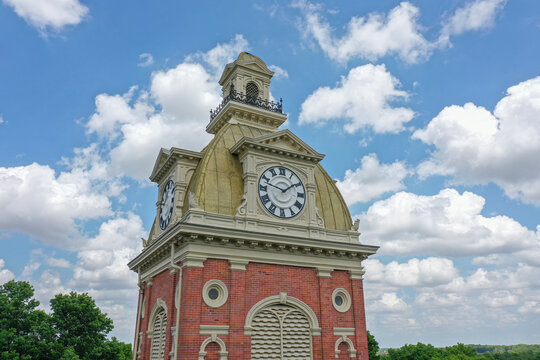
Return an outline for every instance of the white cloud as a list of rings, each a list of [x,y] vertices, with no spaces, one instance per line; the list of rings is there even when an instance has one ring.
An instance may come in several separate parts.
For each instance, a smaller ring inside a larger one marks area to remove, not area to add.
[[[302,18],[300,29],[305,37],[315,40],[326,55],[331,59],[341,63],[345,63],[356,58],[362,58],[371,61],[375,61],[387,55],[393,55],[397,56],[407,63],[419,63],[429,58],[435,49],[451,46],[450,37],[466,32],[487,29],[493,26],[497,15],[506,4],[506,0],[479,0],[471,1],[455,11],[452,15],[442,22],[439,38],[433,42],[428,40],[422,35],[423,28],[418,22],[420,12],[418,8],[409,2],[402,2],[386,14],[376,13],[370,13],[363,17],[352,16],[345,27],[347,31],[340,37],[334,36],[334,30],[326,18],[322,15],[323,6],[311,3],[305,0],[295,0],[292,6],[301,10]]]
[[[61,258],[57,258],[50,256],[52,257],[47,257],[45,258],[46,264],[52,267],[65,268],[71,268],[72,266],[70,262],[66,259]]]
[[[142,247],[140,239],[145,233],[140,217],[130,212],[126,217],[114,218],[101,224],[98,234],[86,243],[84,249],[78,252],[79,260],[75,266],[73,280],[71,286],[79,288],[106,289],[115,288],[113,289],[133,288],[136,283],[136,274],[128,269],[127,264],[130,260],[140,253]]]
[[[460,329],[460,337],[464,334],[469,337],[479,329],[526,321],[535,321],[532,317],[540,314],[536,309],[540,292],[540,268],[515,262],[505,262],[492,270],[465,267],[460,271],[471,274],[465,276],[455,267],[451,259],[430,257],[425,259],[413,258],[402,264],[394,260],[385,265],[379,259],[370,259],[363,262],[366,270],[365,283],[367,313],[372,331],[386,331],[388,335],[394,332],[401,339],[403,330],[396,325],[396,320],[406,328],[439,329],[451,335],[454,328]]]
[[[386,265],[381,264],[378,260],[367,260],[363,263],[366,267],[366,281],[375,281],[383,282],[389,285],[402,287],[411,286],[418,287],[431,286],[450,283],[449,282],[459,274],[451,260],[444,258],[429,257],[421,260],[415,258],[410,260],[406,263],[401,264],[396,261],[393,261]]]
[[[148,67],[154,64],[154,59],[151,53],[143,53],[139,55],[139,59],[140,61],[137,65],[137,66],[142,67]]]
[[[1,285],[9,281],[14,279],[14,274],[9,269],[5,269],[5,262],[4,260],[0,258],[0,285]]]
[[[69,293],[72,289],[67,288],[62,284],[62,280],[59,274],[49,269],[44,271],[40,276],[39,281],[35,283],[35,298],[40,301],[40,308],[46,311],[50,311],[50,300],[58,294],[64,294]]]
[[[0,228],[9,231],[19,231],[40,239],[45,243],[68,248],[78,246],[74,240],[79,240],[80,236],[77,221],[81,220],[94,219],[111,214],[111,204],[107,196],[94,187],[84,170],[76,169],[70,172],[62,172],[57,175],[53,169],[47,166],[34,163],[27,166],[4,168],[0,168],[0,201],[3,205],[0,209]]]
[[[403,192],[398,193],[385,200],[376,202],[364,213],[359,216],[361,222],[362,242],[368,244],[377,244],[381,246],[380,253],[386,255],[409,254],[433,254],[441,256],[480,256],[498,253],[512,253],[527,249],[532,249],[539,244],[538,240],[539,234],[528,229],[513,219],[506,216],[485,217],[481,213],[485,203],[485,198],[467,191],[460,195],[455,189],[444,189],[434,196],[424,196]]]
[[[274,78],[281,78],[279,77],[288,78],[289,76],[287,70],[275,65],[271,65],[267,67],[276,74],[274,74]]]
[[[406,91],[398,90],[400,82],[387,71],[385,65],[378,65],[366,64],[352,69],[347,76],[342,78],[339,84],[335,88],[323,87],[318,89],[303,102],[299,119],[299,124],[321,124],[333,119],[341,119],[345,121],[344,130],[349,133],[353,133],[361,129],[370,127],[377,133],[396,133],[404,130],[404,124],[408,122],[414,117],[414,113],[411,109],[402,107],[392,107],[391,102],[398,100],[406,100],[409,96]]]
[[[44,32],[50,29],[58,31],[67,26],[79,24],[89,12],[88,8],[77,0],[3,0],[3,3],[12,7],[16,14],[22,18],[28,23],[42,32]]]
[[[418,8],[408,2],[403,2],[390,11],[387,15],[375,13],[371,13],[364,17],[352,17],[346,27],[347,31],[341,38],[337,38],[332,34],[333,30],[328,22],[320,13],[321,8],[306,1],[301,0],[293,3],[293,6],[299,8],[303,14],[303,32],[305,36],[313,38],[330,59],[343,63],[355,58],[363,58],[373,61],[387,55],[396,55],[405,61],[411,63],[416,63],[428,57],[431,51],[432,45],[421,35],[421,26],[417,24],[419,13]]]
[[[458,35],[468,31],[475,31],[489,28],[494,26],[496,16],[506,4],[506,0],[474,0],[476,1],[471,1],[461,8],[457,9],[451,17],[444,21],[439,40],[440,45],[450,45],[450,36],[454,35]]]
[[[226,64],[235,60],[239,53],[249,50],[248,41],[240,34],[236,34],[234,38],[230,42],[221,44],[219,43],[213,48],[206,52],[199,52],[187,56],[185,62],[188,63],[195,63],[201,61],[209,67],[209,72],[218,79],[222,72]]]
[[[209,121],[209,111],[219,104],[221,90],[217,81],[226,63],[232,61],[239,52],[247,48],[247,42],[242,35],[238,35],[228,43],[220,44],[207,52],[201,52],[188,56],[184,62],[171,69],[153,72],[149,92],[139,91],[135,86],[123,95],[100,94],[96,98],[96,111],[90,118],[86,125],[88,134],[97,134],[101,141],[110,144],[110,171],[114,174],[123,174],[142,181],[148,177],[160,148],[179,147],[199,151],[212,137],[204,131]]]
[[[402,312],[407,311],[409,307],[406,302],[402,299],[398,297],[396,293],[384,293],[379,300],[376,301],[371,304],[368,304],[368,308],[372,311],[377,312]]]
[[[4,123],[5,121],[2,116],[1,114],[0,116],[0,124]]]
[[[525,314],[540,314],[540,302],[536,301],[526,301],[518,310],[519,312]]]
[[[519,301],[516,295],[507,290],[501,291],[494,291],[487,294],[483,294],[480,298],[483,304],[489,307],[504,307],[516,305]]]
[[[127,263],[140,253],[142,249],[140,238],[146,235],[141,218],[133,213],[129,213],[124,216],[119,216],[102,223],[96,236],[91,238],[77,254],[78,260],[74,267],[73,277],[68,283],[70,287],[88,292],[96,301],[100,308],[113,319],[115,326],[115,333],[122,339],[129,340],[133,335],[133,323],[136,318],[137,304],[137,274],[128,268]]]
[[[462,106],[453,105],[445,108],[423,129],[416,131],[412,136],[436,148],[428,160],[419,165],[418,172],[422,177],[433,175],[452,175],[454,183],[469,184],[485,184],[493,182],[500,186],[510,198],[540,204],[540,163],[538,159],[540,155],[540,77],[536,77],[509,88],[505,97],[498,102],[493,113],[482,107],[469,103]]]
[[[349,206],[359,202],[366,202],[378,197],[388,192],[393,192],[404,189],[403,179],[412,172],[406,168],[405,163],[397,161],[391,164],[380,164],[376,154],[370,154],[363,157],[361,161],[361,166],[354,171],[350,170],[346,171],[343,181],[338,180],[336,184],[341,192],[345,200]]]

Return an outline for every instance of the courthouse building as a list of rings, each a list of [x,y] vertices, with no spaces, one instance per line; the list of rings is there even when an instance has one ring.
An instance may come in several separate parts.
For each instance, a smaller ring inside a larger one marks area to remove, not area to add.
[[[205,131],[215,136],[202,151],[196,152],[174,147],[160,150],[150,177],[158,186],[156,217],[143,251],[128,266],[138,273],[140,288],[133,359],[148,360],[180,359],[185,360],[210,359],[249,360],[368,359],[362,277],[364,273],[361,262],[378,249],[359,242],[358,222],[353,223],[347,207],[336,185],[319,163],[325,157],[287,129],[277,129],[287,120],[280,103],[270,101],[270,83],[273,73],[259,57],[243,52],[237,60],[227,65],[219,81],[223,92],[223,101],[216,110],[210,112],[210,121]]]

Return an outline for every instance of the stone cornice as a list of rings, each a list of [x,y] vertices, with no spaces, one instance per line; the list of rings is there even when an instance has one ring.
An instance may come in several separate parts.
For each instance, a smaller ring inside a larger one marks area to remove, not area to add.
[[[203,157],[203,153],[173,147],[169,150],[162,149],[149,179],[153,182],[160,182],[163,176],[165,176],[177,160],[184,159],[189,161],[198,162]],[[164,163],[159,167],[159,163],[161,156],[168,156]],[[164,153],[166,151],[169,153]]]
[[[175,242],[178,246],[175,260],[189,259],[222,258],[235,262],[265,262],[289,265],[319,267],[327,269],[340,269],[361,272],[362,268],[360,262],[369,256],[375,253],[379,247],[359,244],[344,243],[305,238],[291,237],[281,235],[277,237],[270,234],[199,225],[195,224],[177,223],[128,264],[130,269],[144,273],[164,262],[170,255],[170,241]]]
[[[289,157],[301,160],[305,160],[310,162],[317,163],[324,158],[324,154],[314,153],[306,153],[292,150],[259,142],[255,140],[250,138],[244,137],[230,149],[231,153],[235,154],[239,154],[247,150],[256,150]]]
[[[269,131],[274,131],[287,120],[287,115],[281,113],[277,113],[254,106],[234,101],[229,101],[214,119],[210,122],[206,128],[207,133],[215,134],[228,122],[234,117],[238,121],[253,126],[262,128]]]

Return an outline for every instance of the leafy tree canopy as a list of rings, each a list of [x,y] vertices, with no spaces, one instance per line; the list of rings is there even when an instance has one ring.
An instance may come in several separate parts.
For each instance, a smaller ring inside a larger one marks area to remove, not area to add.
[[[10,281],[0,286],[0,360],[28,360],[32,359],[53,360],[96,360],[100,359],[123,360],[131,359],[131,345],[120,342],[115,338],[108,340],[107,335],[113,328],[113,321],[97,307],[94,300],[86,294],[71,293],[66,295],[58,294],[50,301],[51,307],[51,314],[38,310],[39,302],[33,298],[34,290],[28,282],[20,281]]]

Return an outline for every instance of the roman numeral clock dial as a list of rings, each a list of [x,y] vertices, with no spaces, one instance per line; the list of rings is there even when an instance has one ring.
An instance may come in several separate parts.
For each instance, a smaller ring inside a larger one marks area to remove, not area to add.
[[[258,184],[258,192],[262,205],[273,215],[280,218],[292,218],[301,212],[305,204],[305,188],[301,180],[293,171],[286,167],[280,166],[274,166],[265,170],[260,176]]]

